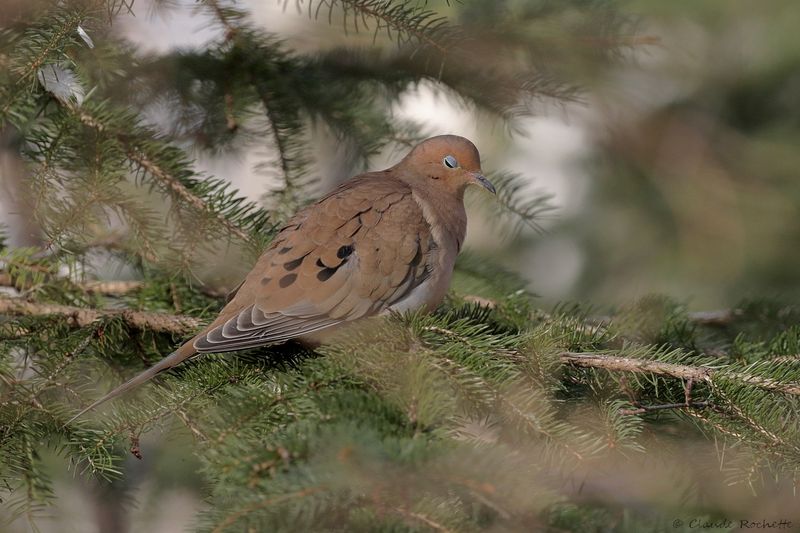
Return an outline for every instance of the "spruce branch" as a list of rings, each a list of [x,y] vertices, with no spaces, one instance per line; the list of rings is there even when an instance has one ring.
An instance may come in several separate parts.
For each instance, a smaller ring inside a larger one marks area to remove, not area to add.
[[[455,531],[436,521],[424,514],[412,511],[399,506],[391,509],[394,512],[406,519],[410,519],[410,523],[419,522],[426,526],[432,530],[442,533],[455,533]]]
[[[136,330],[147,330],[178,335],[183,335],[196,330],[203,325],[203,321],[193,317],[160,313],[137,311],[127,309],[119,310],[112,309],[100,310],[70,306],[29,302],[21,299],[0,297],[0,315],[23,316],[58,316],[64,318],[71,327],[83,327],[91,325],[99,320],[109,318],[119,318],[129,327]]]
[[[15,45],[19,53],[12,55],[10,62],[10,71],[14,73],[10,95],[6,95],[6,101],[0,111],[0,123],[7,118],[9,112],[17,102],[18,97],[24,92],[24,85],[34,79],[40,68],[57,57],[66,57],[65,48],[77,41],[77,29],[80,23],[87,18],[87,13],[82,9],[70,9],[63,8],[57,10],[51,15],[41,20],[35,25],[27,29]]]
[[[585,353],[563,352],[559,356],[563,363],[574,366],[625,372],[653,374],[678,378],[688,380],[711,383],[714,378],[732,379],[770,391],[793,395],[800,395],[800,383],[782,383],[776,380],[734,371],[729,371],[723,368],[712,368],[704,366],[689,366],[650,360],[631,358],[612,354],[600,353]]]
[[[755,419],[753,415],[746,412],[722,390],[715,391],[725,400],[734,416],[762,437],[767,439],[770,445],[783,446],[791,449],[800,456],[800,446],[795,442],[788,442],[775,432],[770,430],[762,423]]]
[[[661,375],[687,380],[710,383],[716,378],[731,379],[766,390],[791,395],[800,395],[800,384],[792,383],[783,383],[777,380],[722,368],[685,365],[622,356],[611,353],[563,352],[559,354],[560,362],[566,365],[587,368],[602,369],[611,371]],[[72,326],[83,327],[91,324],[102,318],[111,317],[120,317],[129,327],[139,330],[149,330],[180,335],[185,335],[199,328],[204,323],[200,320],[189,316],[126,310],[99,310],[69,306],[33,303],[15,298],[0,297],[0,314],[23,316],[43,316],[52,315],[64,317]],[[467,343],[468,339],[453,331],[436,326],[426,326],[425,330],[446,335]],[[511,353],[508,349],[500,349],[506,357]]]
[[[640,373],[647,373],[678,378],[686,380],[709,381],[714,369],[699,367],[624,357],[606,353],[584,353],[564,352],[558,355],[564,364],[581,367],[603,369],[613,371]]]
[[[225,41],[233,41],[238,36],[239,28],[234,21],[243,17],[243,12],[226,6],[222,6],[218,0],[202,0],[203,4],[209,7],[216,19],[223,27],[225,31]]]
[[[404,2],[394,2],[387,0],[318,0],[314,15],[317,19],[323,7],[328,6],[328,19],[331,23],[334,8],[338,5],[344,13],[344,28],[348,30],[348,15],[352,14],[352,29],[359,31],[359,19],[364,29],[368,29],[367,18],[376,21],[375,36],[383,29],[391,39],[393,31],[399,45],[414,41],[420,45],[429,47],[444,55],[448,53],[449,43],[448,34],[452,34],[453,30],[444,17],[438,16],[435,12]],[[309,13],[312,13],[313,0],[309,0]]]
[[[81,283],[79,286],[87,292],[92,293],[101,294],[109,296],[121,296],[140,289],[145,285],[140,281],[118,281],[92,281]]]
[[[540,220],[547,214],[555,210],[552,200],[552,195],[540,192],[533,194],[523,192],[528,180],[517,173],[503,172],[489,175],[491,181],[497,189],[497,201],[486,202],[482,204],[490,213],[490,220],[500,222],[501,230],[504,225],[510,228],[511,236],[517,235],[523,227],[527,227],[540,234],[544,231],[540,224]]]
[[[301,187],[309,162],[303,138],[306,132],[306,125],[302,116],[302,105],[296,94],[301,82],[296,84],[291,82],[296,70],[304,70],[304,63],[286,53],[284,45],[249,22],[247,13],[234,7],[225,6],[218,0],[204,0],[204,4],[225,31],[225,40],[212,55],[205,57],[223,66],[226,77],[234,70],[242,70],[236,75],[249,85],[263,108],[264,132],[272,141],[272,147],[277,152],[278,166],[283,187],[273,200],[277,208],[290,211],[300,203],[297,192]],[[228,89],[229,81],[210,76],[222,101],[222,113],[228,133],[239,128],[232,113],[233,96]],[[192,73],[208,78],[207,72]]]
[[[210,208],[207,202],[191,192],[187,187],[176,178],[147,157],[143,152],[130,145],[121,140],[122,144],[127,148],[126,153],[131,160],[139,165],[142,169],[162,182],[162,184],[185,202],[199,211],[211,214],[232,234],[246,242],[250,240],[250,236],[221,213]]]
[[[250,241],[250,236],[238,226],[234,224],[222,213],[214,209],[204,200],[195,194],[180,180],[150,158],[142,147],[134,145],[129,134],[121,132],[109,132],[113,137],[120,143],[129,159],[146,172],[155,178],[176,197],[201,212],[209,213],[231,233],[246,242]],[[102,133],[109,131],[107,125],[84,110],[71,105],[65,106],[75,114],[83,124]]]
[[[73,350],[66,354],[62,361],[57,364],[50,372],[43,382],[41,382],[35,391],[34,398],[40,394],[47,387],[52,383],[54,383],[56,379],[66,367],[76,360],[79,355],[88,348],[91,343],[102,333],[102,327],[98,324],[93,327],[89,333]]]
[[[78,284],[81,289],[90,294],[100,294],[108,296],[121,296],[140,289],[144,286],[143,282],[137,281],[123,281],[115,280],[113,281],[90,281]],[[20,288],[24,290],[30,288],[34,284],[26,283],[21,288],[10,274],[0,271],[0,286]]]
[[[262,103],[269,130],[278,153],[279,164],[284,185],[288,190],[292,183],[292,167],[291,162],[293,158],[289,154],[288,140],[283,130],[279,127],[278,118],[275,112],[268,92],[258,80],[253,79],[252,81]]]
[[[237,522],[241,518],[261,509],[293,499],[306,497],[326,490],[324,487],[310,487],[292,493],[270,496],[250,505],[241,508],[227,516],[216,525],[212,531],[214,533],[221,533]]]

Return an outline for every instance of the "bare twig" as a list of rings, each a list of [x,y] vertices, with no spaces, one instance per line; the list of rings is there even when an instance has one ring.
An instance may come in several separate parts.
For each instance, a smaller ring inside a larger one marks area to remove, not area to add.
[[[790,383],[782,383],[776,380],[743,374],[739,372],[730,372],[709,367],[681,365],[641,359],[623,357],[611,354],[565,352],[560,354],[561,363],[582,367],[607,369],[605,370],[639,373],[648,373],[695,381],[711,382],[713,377],[718,377],[737,380],[767,390],[794,395],[800,395],[800,384]]]
[[[639,373],[650,373],[669,376],[684,379],[690,379],[698,381],[708,381],[714,370],[706,367],[697,367],[667,363],[656,361],[616,356],[612,354],[564,352],[560,354],[561,362],[575,366]]]
[[[123,295],[141,288],[144,284],[139,281],[91,281],[83,283],[76,284],[86,292],[113,296]],[[11,287],[18,287],[13,277],[6,273],[0,271],[0,286]],[[20,288],[26,289],[33,285],[29,284]]]
[[[178,407],[175,412],[175,413],[181,420],[191,432],[198,440],[205,441],[209,440],[207,436],[201,431],[188,415],[182,408]]]
[[[145,285],[140,281],[91,281],[80,284],[81,288],[91,293],[101,294],[111,296],[116,296],[123,295],[140,289]]]
[[[75,327],[84,327],[92,324],[101,318],[112,317],[120,317],[129,327],[139,330],[147,330],[182,335],[195,331],[203,325],[202,321],[193,317],[160,313],[136,311],[125,309],[121,310],[109,309],[100,310],[52,304],[35,303],[16,298],[0,298],[0,315],[33,316],[44,316],[53,315],[62,317]]]
[[[109,280],[105,281],[90,281],[76,284],[78,287],[89,293],[106,295],[107,296],[121,296],[140,289],[145,286],[145,282],[136,280]],[[197,289],[204,294],[213,298],[223,298],[230,294],[230,288],[222,287],[202,286]],[[12,277],[6,273],[0,271],[0,287],[17,287],[17,285]],[[173,283],[170,287],[172,297],[175,298],[175,288]],[[25,286],[21,289],[27,289],[31,286]]]

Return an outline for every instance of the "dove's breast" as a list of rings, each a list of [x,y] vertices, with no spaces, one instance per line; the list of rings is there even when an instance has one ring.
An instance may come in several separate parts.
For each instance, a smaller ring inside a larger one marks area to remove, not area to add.
[[[466,231],[466,219],[462,202],[456,202],[451,206],[447,200],[421,194],[415,191],[411,196],[421,209],[432,236],[431,249],[428,260],[429,276],[425,281],[413,289],[407,297],[391,306],[390,310],[400,312],[422,308],[433,310],[442,302],[449,288],[457,255],[460,250]]]

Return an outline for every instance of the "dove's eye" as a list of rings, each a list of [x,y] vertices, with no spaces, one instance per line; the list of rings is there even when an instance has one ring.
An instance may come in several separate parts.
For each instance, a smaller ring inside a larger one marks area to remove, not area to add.
[[[455,157],[451,155],[447,155],[443,160],[443,164],[447,167],[450,168],[454,168],[458,167],[458,163]]]

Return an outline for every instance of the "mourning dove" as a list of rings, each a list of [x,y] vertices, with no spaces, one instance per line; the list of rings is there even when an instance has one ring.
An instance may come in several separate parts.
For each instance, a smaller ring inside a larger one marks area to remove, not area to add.
[[[448,289],[457,255],[463,243],[466,231],[466,216],[463,199],[467,185],[477,184],[494,193],[494,187],[482,174],[478,150],[468,139],[451,135],[429,138],[414,147],[406,157],[389,169],[355,176],[315,203],[297,212],[280,231],[215,320],[206,328],[158,363],[87,407],[72,419],[139,385],[197,353],[225,352],[281,343],[291,339],[312,344],[319,343],[341,326],[361,318],[393,312],[421,309],[432,310],[440,304]]]

